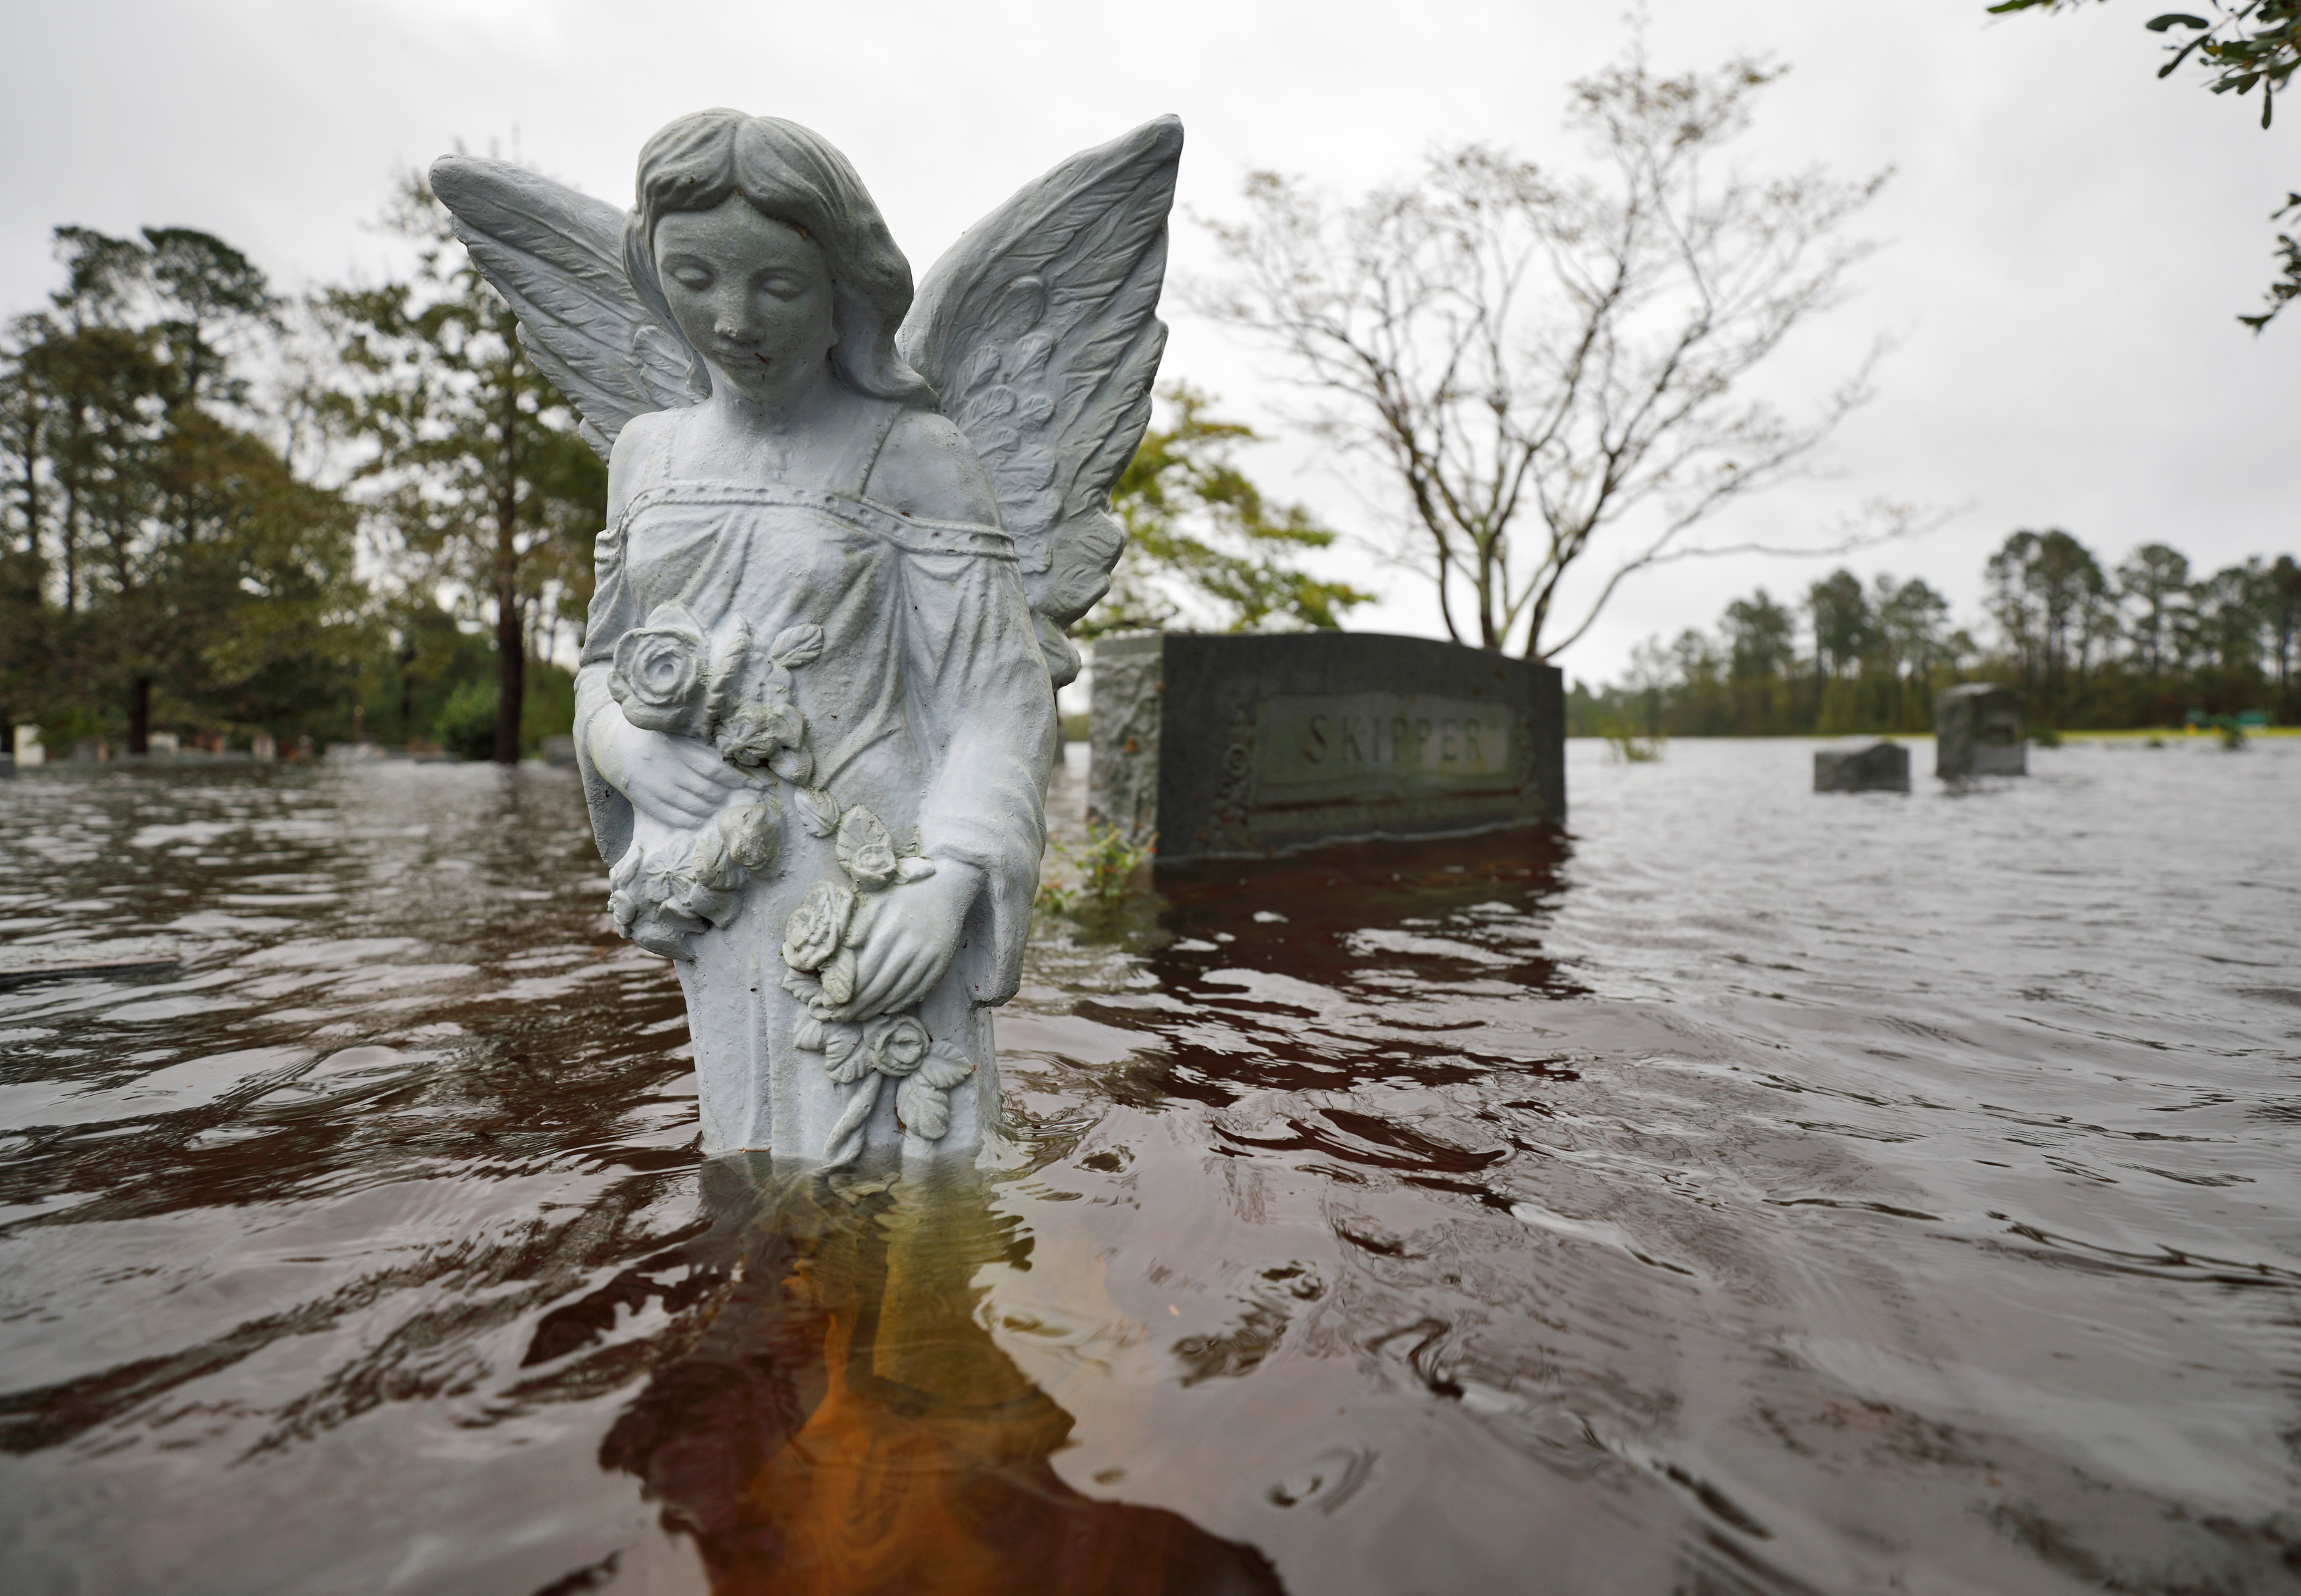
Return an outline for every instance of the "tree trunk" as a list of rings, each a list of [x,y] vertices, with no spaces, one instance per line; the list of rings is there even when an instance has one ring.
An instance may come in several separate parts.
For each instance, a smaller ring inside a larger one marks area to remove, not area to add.
[[[501,581],[498,592],[498,622],[497,631],[499,693],[493,756],[496,764],[515,765],[520,756],[521,713],[523,699],[525,653],[518,597],[511,581]]]
[[[414,740],[412,698],[413,695],[413,667],[418,655],[411,643],[404,646],[397,657],[400,669],[400,689],[398,703],[398,737],[403,746]]]
[[[131,680],[128,715],[127,752],[131,756],[144,756],[149,753],[150,703],[152,682],[150,678],[139,675]]]
[[[500,430],[502,450],[497,504],[497,581],[498,676],[498,701],[493,758],[499,765],[514,765],[519,760],[524,681],[525,644],[518,593],[517,503],[518,466],[516,390],[507,400]]]

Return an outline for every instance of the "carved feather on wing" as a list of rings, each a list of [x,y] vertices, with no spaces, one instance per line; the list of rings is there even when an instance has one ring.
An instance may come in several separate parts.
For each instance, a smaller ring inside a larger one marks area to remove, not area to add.
[[[685,344],[650,313],[632,288],[623,261],[624,212],[524,169],[499,161],[461,155],[443,157],[430,169],[431,189],[452,213],[455,230],[480,269],[516,313],[523,343],[541,371],[582,413],[583,438],[604,457],[631,416],[695,404],[706,396],[690,380],[690,363]]]
[[[898,340],[902,356],[928,380],[982,461],[1018,553],[1041,641],[1057,686],[1074,679],[1080,662],[1064,632],[1105,594],[1125,536],[1110,506],[1110,490],[1136,450],[1150,414],[1151,391],[1167,330],[1155,313],[1166,263],[1167,228],[1184,136],[1179,120],[1170,116],[1149,122],[1109,144],[1077,155],[1025,188],[969,230],[927,273]]]

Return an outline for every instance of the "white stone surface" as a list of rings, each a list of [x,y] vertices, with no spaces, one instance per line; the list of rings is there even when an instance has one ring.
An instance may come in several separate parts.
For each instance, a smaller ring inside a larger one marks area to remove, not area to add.
[[[913,297],[909,268],[845,157],[796,124],[716,110],[673,122],[640,155],[638,206],[628,216],[515,166],[457,156],[436,163],[431,180],[474,258],[520,314],[526,340],[610,461],[608,516],[577,686],[576,747],[623,934],[677,961],[690,1010],[707,1154],[753,1148],[837,1165],[877,1143],[916,1156],[971,1150],[996,1122],[1000,1101],[990,1010],[1014,992],[1044,843],[1043,793],[1057,746],[1052,689],[1078,668],[1066,630],[1103,594],[1124,539],[1108,497],[1145,426],[1164,329],[1155,317],[1181,130],[1167,118],[1064,163],[967,231]]]

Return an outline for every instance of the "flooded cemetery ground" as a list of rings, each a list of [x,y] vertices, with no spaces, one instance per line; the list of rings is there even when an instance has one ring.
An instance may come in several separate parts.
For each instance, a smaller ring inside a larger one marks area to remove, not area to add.
[[[0,939],[174,938],[181,965],[0,989],[0,1564],[15,1592],[2272,1592],[2301,1581],[2301,740],[2227,752],[2196,742],[2037,750],[2029,779],[1901,795],[1812,795],[1810,742],[1679,742],[1655,765],[1573,746],[1571,839],[1493,838],[1186,876],[1096,924],[1046,919],[1000,1034],[1011,1134],[969,1174],[863,1168],[821,1179],[746,1158],[701,1163],[679,992],[667,965],[615,939],[573,773],[472,766],[32,771],[0,790]],[[1055,795],[1075,827],[1078,765]]]

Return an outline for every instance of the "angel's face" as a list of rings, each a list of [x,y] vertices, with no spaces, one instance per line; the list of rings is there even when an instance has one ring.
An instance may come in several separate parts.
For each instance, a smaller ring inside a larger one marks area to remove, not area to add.
[[[794,227],[762,215],[738,194],[711,211],[671,213],[657,222],[654,245],[657,267],[673,316],[687,339],[702,354],[715,380],[755,403],[766,404],[790,397],[821,376],[834,339],[832,280],[819,247]]]

